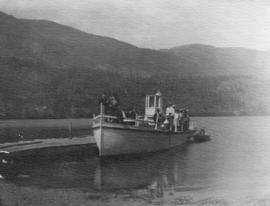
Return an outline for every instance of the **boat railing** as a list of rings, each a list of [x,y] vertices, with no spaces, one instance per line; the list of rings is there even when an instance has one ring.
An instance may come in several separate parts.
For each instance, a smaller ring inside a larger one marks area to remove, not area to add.
[[[107,115],[97,115],[99,116],[95,116],[93,119],[93,123],[96,124],[100,122],[101,120],[102,117],[102,121],[106,121],[111,122],[112,120],[116,120],[119,119],[115,116]]]
[[[109,115],[97,115],[99,116],[94,116],[92,122],[94,123],[92,124],[97,124],[101,122],[116,123],[120,123],[127,124],[132,123],[136,126],[144,125],[146,124],[151,125],[155,125],[154,121],[153,120],[145,119],[144,116],[136,116],[136,118],[135,119],[129,118],[123,118],[120,122],[118,117]]]
[[[153,127],[156,129],[160,128],[160,124],[159,126],[155,121],[151,119],[145,118],[145,116],[138,116],[137,114],[135,119],[129,118],[124,118],[120,120],[119,118],[115,116],[102,114],[102,115],[95,116],[93,119],[93,125],[106,122],[107,123],[116,123],[126,125],[132,125],[138,127]],[[197,128],[197,121],[193,120],[189,120],[189,124],[188,129],[191,130],[196,130]],[[179,127],[181,128],[175,127],[178,128],[174,131],[183,131],[186,129]],[[182,126],[183,128],[183,125]]]

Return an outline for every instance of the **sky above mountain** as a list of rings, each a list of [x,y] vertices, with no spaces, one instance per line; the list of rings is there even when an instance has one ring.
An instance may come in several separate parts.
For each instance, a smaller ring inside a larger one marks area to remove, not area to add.
[[[112,37],[135,45],[141,47],[157,49],[174,47],[179,45],[196,43],[207,44],[222,47],[243,47],[261,50],[270,50],[270,0],[154,0],[82,0],[78,1],[70,0],[0,0],[0,10],[13,15],[18,18],[45,19],[68,25],[87,32],[99,35]]]

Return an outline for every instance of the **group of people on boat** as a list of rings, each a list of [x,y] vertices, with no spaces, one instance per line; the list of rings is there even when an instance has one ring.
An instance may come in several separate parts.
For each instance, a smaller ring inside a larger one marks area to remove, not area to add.
[[[117,93],[116,95],[115,93],[108,97],[106,94],[102,94],[100,98],[99,99],[99,103],[102,103],[104,110],[104,114],[108,115],[115,116],[120,123],[123,119],[123,116],[121,111],[120,108],[120,103]]]
[[[104,114],[115,117],[116,118],[112,121],[119,123],[123,123],[123,120],[126,118],[134,119],[135,121],[136,116],[136,112],[134,108],[133,107],[128,108],[128,111],[123,111],[120,107],[120,102],[117,94],[115,93],[114,93],[110,96],[105,95],[107,94],[102,94],[102,95],[99,100],[99,103],[102,103],[104,110]]]
[[[153,117],[153,118],[156,130],[158,128],[163,129],[167,129],[171,131],[185,131],[189,129],[189,113],[188,109],[176,109],[176,106],[172,104],[169,104],[166,109],[164,114],[158,107]],[[104,110],[104,114],[109,115],[115,117],[115,119],[110,121],[112,121],[118,123],[125,123],[124,119],[133,119],[134,121],[125,121],[128,123],[133,123],[135,124],[135,120],[137,115],[135,110],[134,108],[130,108],[129,110],[125,112],[121,110],[120,106],[120,102],[117,94],[113,93],[110,97],[104,94],[99,98],[99,103],[102,103]]]
[[[160,109],[156,109],[156,111],[153,117],[155,124],[156,122],[156,127],[164,127],[172,131],[184,131],[188,130],[189,126],[189,113],[188,109],[176,109],[176,106],[170,103],[166,109],[165,114],[160,111]]]

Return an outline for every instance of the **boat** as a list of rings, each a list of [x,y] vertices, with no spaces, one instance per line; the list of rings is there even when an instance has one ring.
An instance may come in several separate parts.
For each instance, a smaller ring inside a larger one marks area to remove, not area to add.
[[[160,92],[153,95],[146,95],[145,102],[145,115],[142,117],[137,116],[133,120],[134,124],[130,124],[131,120],[128,119],[129,124],[125,124],[125,119],[120,123],[114,121],[117,117],[104,114],[104,106],[101,102],[100,109],[100,115],[93,118],[92,128],[94,136],[99,152],[99,156],[107,156],[118,155],[135,154],[152,152],[169,149],[186,143],[188,139],[194,135],[195,131],[193,128],[188,128],[184,130],[180,129],[173,130],[162,127],[158,127],[152,118],[157,109],[162,110],[162,96]]]
[[[201,131],[195,133],[191,139],[195,142],[201,142],[210,141],[211,139],[210,135],[206,133],[204,129],[199,130]]]

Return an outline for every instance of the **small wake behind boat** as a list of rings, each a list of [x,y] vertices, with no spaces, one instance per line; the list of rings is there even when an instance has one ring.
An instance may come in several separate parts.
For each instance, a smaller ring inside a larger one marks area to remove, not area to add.
[[[154,115],[157,109],[162,110],[162,97],[160,91],[154,95],[146,95],[145,113],[144,117],[140,119],[137,115],[133,120],[134,124],[125,124],[125,118],[120,122],[118,121],[116,116],[112,116],[104,114],[104,106],[101,102],[101,111],[99,115],[93,119],[93,124],[92,126],[94,135],[99,151],[99,155],[102,156],[129,154],[152,152],[171,148],[185,143],[190,137],[194,135],[195,131],[194,129],[184,128],[186,129],[180,128],[172,129],[161,127],[163,126],[158,125],[158,121],[151,119]],[[129,118],[128,123],[133,122]]]

